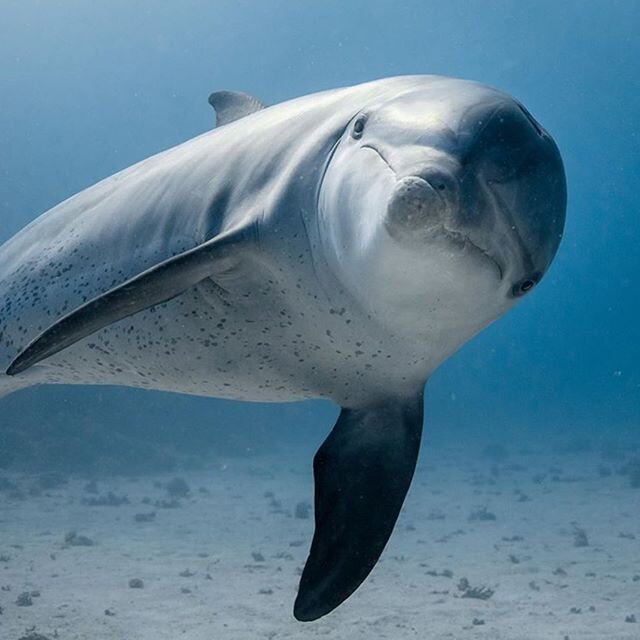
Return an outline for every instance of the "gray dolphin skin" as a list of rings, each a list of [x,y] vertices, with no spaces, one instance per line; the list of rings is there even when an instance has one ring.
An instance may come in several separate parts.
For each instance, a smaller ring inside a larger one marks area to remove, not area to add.
[[[566,189],[562,159],[552,138],[518,101],[485,84],[435,76],[404,76],[323,92],[266,108],[251,96],[226,91],[211,95],[219,127],[109,177],[49,210],[0,248],[0,370],[0,395],[42,383],[122,385],[249,401],[331,400],[343,408],[336,424],[314,458],[315,531],[293,611],[297,620],[308,621],[324,616],[348,598],[372,571],[393,529],[414,472],[422,432],[424,384],[433,371],[464,342],[501,315],[539,282],[556,253],[565,223]]]

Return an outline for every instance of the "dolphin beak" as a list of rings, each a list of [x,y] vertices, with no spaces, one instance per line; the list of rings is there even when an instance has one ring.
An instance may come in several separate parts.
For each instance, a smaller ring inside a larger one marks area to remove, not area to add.
[[[400,238],[426,232],[435,227],[441,226],[450,214],[448,201],[431,182],[419,176],[409,176],[399,179],[389,199],[385,221],[387,229],[392,236]]]
[[[502,265],[506,281],[509,285],[507,296],[519,297],[527,293],[540,281],[550,264],[558,248],[564,224],[566,205],[566,185],[563,164],[558,150],[553,140],[521,105],[515,101],[506,99],[501,102],[477,107],[463,125],[459,137],[468,140],[459,162],[463,168],[460,215],[458,228],[466,232],[476,245],[483,247]]]

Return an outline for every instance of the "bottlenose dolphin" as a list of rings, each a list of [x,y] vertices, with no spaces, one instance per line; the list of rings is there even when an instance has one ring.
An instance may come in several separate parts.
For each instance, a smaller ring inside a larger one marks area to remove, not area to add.
[[[0,394],[40,383],[115,384],[250,401],[332,400],[343,408],[337,423],[315,457],[315,531],[293,612],[299,620],[314,620],[333,610],[354,592],[374,567],[393,529],[414,471],[422,432],[424,384],[434,369],[463,343],[502,314],[539,282],[557,251],[564,225],[567,192],[561,156],[552,138],[518,101],[484,84],[436,76],[406,76],[318,93],[266,108],[251,96],[230,92],[211,94],[219,127],[113,175],[51,209],[0,248],[0,368]]]

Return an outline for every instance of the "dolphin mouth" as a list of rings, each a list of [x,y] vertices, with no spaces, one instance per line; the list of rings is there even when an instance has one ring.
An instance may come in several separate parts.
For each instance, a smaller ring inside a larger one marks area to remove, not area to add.
[[[499,281],[504,280],[504,268],[496,258],[488,251],[484,249],[475,243],[466,235],[466,240],[471,247],[485,258],[490,262],[491,262],[496,269]]]
[[[505,268],[492,253],[482,247],[472,240],[469,235],[449,228],[443,220],[437,226],[436,233],[439,233],[462,250],[470,250],[482,259],[491,263],[495,270],[499,281],[504,280]],[[359,148],[372,150],[384,163],[397,180],[398,177],[397,172],[379,149],[370,143],[365,143]],[[423,176],[416,175],[406,177],[412,177],[422,181],[429,185],[437,195],[439,199],[443,199],[438,190],[427,180]]]
[[[505,270],[503,266],[490,252],[479,245],[470,238],[470,236],[462,232],[453,230],[442,224],[440,230],[443,235],[457,246],[463,249],[469,249],[475,254],[492,264],[496,271],[499,281],[504,280],[504,276]]]
[[[392,172],[394,176],[398,176],[395,170],[378,148],[369,143],[366,143],[360,146],[361,149],[370,149],[376,153],[380,159],[384,162],[388,169]]]

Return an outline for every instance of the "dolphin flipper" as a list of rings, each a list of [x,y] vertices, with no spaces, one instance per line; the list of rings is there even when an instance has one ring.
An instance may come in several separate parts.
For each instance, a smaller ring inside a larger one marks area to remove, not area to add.
[[[421,439],[423,408],[421,395],[409,401],[393,399],[381,402],[378,406],[359,409],[343,409],[333,430],[318,451],[314,459],[315,497],[315,531],[309,555],[301,579],[293,614],[299,621],[312,621],[330,612],[350,596],[366,578],[378,560],[391,534],[413,476]]]
[[[228,271],[239,259],[239,252],[244,257],[247,253],[238,249],[250,247],[255,238],[255,229],[251,226],[237,230],[230,230],[192,249],[168,259],[95,298],[60,319],[31,342],[14,360],[6,371],[6,375],[18,375],[39,362],[71,346],[82,339],[122,319],[159,304],[167,302],[203,280],[217,273]]]

